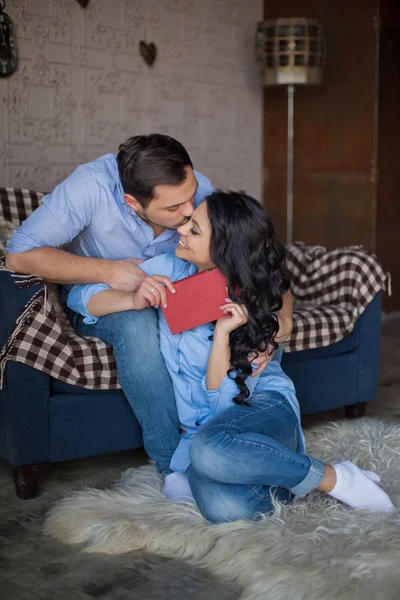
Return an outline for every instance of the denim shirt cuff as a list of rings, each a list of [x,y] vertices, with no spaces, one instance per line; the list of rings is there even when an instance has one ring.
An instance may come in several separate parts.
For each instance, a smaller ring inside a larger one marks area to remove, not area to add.
[[[80,314],[84,317],[83,321],[87,324],[95,324],[99,318],[91,314],[87,308],[87,305],[91,297],[96,294],[112,288],[106,284],[98,283],[96,284],[77,284],[72,287],[68,294],[67,303],[68,308]]]
[[[226,374],[223,379],[218,389],[212,390],[208,390],[206,382],[206,375],[202,378],[201,385],[202,388],[206,394],[207,397],[210,402],[215,402],[219,400],[220,395],[226,386],[232,381],[230,377]]]

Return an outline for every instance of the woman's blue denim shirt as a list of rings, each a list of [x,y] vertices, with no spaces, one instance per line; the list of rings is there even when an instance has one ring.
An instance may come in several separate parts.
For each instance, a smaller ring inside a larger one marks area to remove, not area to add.
[[[170,467],[173,471],[182,472],[186,471],[190,463],[189,456],[190,441],[201,426],[213,417],[231,406],[238,391],[236,383],[226,374],[218,390],[208,390],[206,384],[206,368],[212,344],[213,325],[208,324],[174,335],[170,331],[162,311],[158,308],[160,332],[160,348],[173,384],[178,413],[182,430],[180,442],[172,458]],[[299,452],[305,452],[305,443],[300,424],[300,411],[293,382],[284,373],[278,361],[272,360],[261,376],[247,378],[246,383],[251,395],[264,390],[280,392],[290,403],[299,421],[300,442]],[[197,270],[196,266],[175,256],[173,253],[156,256],[139,265],[149,275],[165,275],[174,282],[194,274]],[[70,292],[68,298],[68,307],[85,316],[88,322],[94,323],[98,320],[87,310],[86,305],[91,295],[92,286],[76,285]],[[96,292],[110,288],[106,285],[97,286]],[[89,293],[85,303],[85,287]]]

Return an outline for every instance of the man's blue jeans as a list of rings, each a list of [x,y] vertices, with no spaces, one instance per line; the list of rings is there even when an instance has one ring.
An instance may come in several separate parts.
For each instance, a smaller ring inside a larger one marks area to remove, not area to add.
[[[118,376],[122,389],[143,430],[144,447],[149,457],[154,460],[158,471],[164,473],[168,471],[172,456],[179,442],[179,423],[171,380],[160,351],[158,319],[155,310],[127,311],[103,316],[94,324],[84,324],[82,316],[68,309],[68,315],[74,328],[83,335],[99,338],[112,346],[116,360]]]
[[[192,440],[190,450],[191,466],[189,470],[189,481],[196,502],[204,516],[209,520],[216,523],[244,518],[253,519],[257,513],[270,512],[272,508],[271,489],[280,501],[289,501],[293,495],[304,496],[320,485],[324,475],[323,462],[297,452],[299,439],[299,424],[293,409],[281,393],[271,391],[254,394],[248,401],[250,406],[234,405],[204,425]]]

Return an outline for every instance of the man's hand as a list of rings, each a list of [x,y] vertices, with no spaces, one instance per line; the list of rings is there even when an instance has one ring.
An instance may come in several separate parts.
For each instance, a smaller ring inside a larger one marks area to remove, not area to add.
[[[109,275],[106,274],[105,283],[107,283],[112,289],[120,291],[136,292],[138,289],[141,283],[146,277],[146,275],[138,265],[144,261],[131,258],[128,259],[110,261]]]
[[[270,344],[265,352],[253,353],[249,356],[249,360],[252,364],[257,366],[258,368],[252,373],[252,377],[259,375],[265,368],[273,358],[275,350],[273,346]],[[256,358],[253,357],[256,356]]]
[[[282,343],[287,340],[287,338],[291,335],[293,327],[293,320],[292,316],[283,316],[277,315],[279,325],[279,329],[275,339],[278,344]]]

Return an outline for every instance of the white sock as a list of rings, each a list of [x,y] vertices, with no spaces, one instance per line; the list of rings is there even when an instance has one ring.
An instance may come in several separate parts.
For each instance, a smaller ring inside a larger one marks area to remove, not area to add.
[[[172,472],[165,477],[164,485],[162,491],[165,496],[171,500],[177,502],[194,502],[194,500],[191,489],[189,484],[188,477],[187,473]]]
[[[366,508],[375,511],[393,512],[395,509],[388,495],[377,485],[380,481],[380,477],[376,473],[359,469],[355,464],[350,461],[333,464],[337,477],[337,481],[335,487],[328,494],[337,499],[354,508]]]

